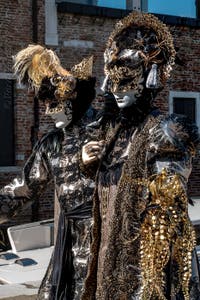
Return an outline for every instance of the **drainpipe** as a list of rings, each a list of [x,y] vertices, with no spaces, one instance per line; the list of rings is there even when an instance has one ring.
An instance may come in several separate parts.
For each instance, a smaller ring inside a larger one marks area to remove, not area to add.
[[[31,128],[31,140],[32,150],[34,146],[38,139],[39,123],[39,104],[38,97],[35,96],[33,100],[34,121],[34,125]],[[32,0],[32,42],[35,44],[39,43],[38,42],[38,5],[37,0]],[[32,219],[31,217],[32,222],[37,221],[38,221],[39,213],[39,203],[38,199],[36,199],[33,204],[32,207]]]

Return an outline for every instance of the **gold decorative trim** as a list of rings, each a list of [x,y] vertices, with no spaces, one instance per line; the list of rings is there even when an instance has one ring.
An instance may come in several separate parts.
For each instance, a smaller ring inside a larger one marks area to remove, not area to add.
[[[79,79],[87,80],[88,78],[92,76],[93,66],[93,56],[88,57],[90,58],[85,58],[78,64],[72,67],[71,71],[73,75]]]
[[[175,61],[176,52],[173,43],[173,38],[167,26],[163,23],[156,17],[153,15],[145,13],[139,13],[134,11],[118,22],[115,27],[108,40],[107,44],[107,48],[104,55],[108,55],[111,51],[113,60],[116,60],[119,50],[120,50],[116,42],[117,38],[121,35],[126,36],[126,30],[130,29],[131,27],[152,29],[155,33],[157,38],[157,43],[158,49],[150,54],[146,54],[141,50],[138,51],[139,58],[143,60],[145,65],[149,67],[154,63],[159,64],[159,74],[160,80],[163,84],[169,78],[172,67],[174,65]],[[111,71],[109,67],[109,61],[105,61],[105,75],[110,74]],[[165,53],[165,60],[167,61],[160,60],[159,55],[163,50]],[[120,67],[124,70],[120,74],[120,78],[123,77],[123,72],[126,72],[127,67]],[[138,44],[140,41],[138,39]],[[123,41],[126,42],[126,39]]]

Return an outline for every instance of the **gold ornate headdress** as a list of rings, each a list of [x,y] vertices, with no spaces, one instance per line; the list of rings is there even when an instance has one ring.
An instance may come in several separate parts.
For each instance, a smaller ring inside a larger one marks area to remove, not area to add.
[[[131,72],[128,65],[124,63],[118,66],[114,63],[119,59],[123,60],[127,58],[132,59],[134,54],[133,49],[137,49],[138,60],[138,64],[134,65],[137,70],[137,72],[140,76],[141,70],[141,66],[140,62],[142,61],[146,69],[150,69],[153,64],[157,64],[159,69],[159,74],[160,80],[163,84],[170,75],[170,72],[174,63],[176,54],[173,43],[173,39],[166,25],[159,21],[158,18],[150,14],[144,13],[139,13],[135,11],[117,23],[114,30],[109,37],[105,54],[105,74],[110,76],[112,81],[116,84],[127,76],[126,78],[135,77],[135,72]],[[146,50],[146,44],[151,42],[148,38],[154,34],[154,41],[153,44],[155,48]],[[133,33],[140,29],[144,36],[135,36]],[[112,62],[115,64],[113,67]],[[136,61],[136,56],[134,58]]]
[[[55,52],[49,49],[47,49],[39,45],[29,45],[28,47],[20,51],[13,57],[14,61],[14,72],[18,79],[19,83],[25,84],[28,83],[35,91],[37,93],[41,87],[42,83],[45,78],[49,78],[52,85],[56,87],[55,96],[56,99],[62,101],[73,97],[77,94],[74,92],[76,84],[76,78],[81,79],[88,79],[92,74],[92,56],[88,59],[84,59],[81,63],[73,67],[71,71],[66,70],[62,67],[59,59]]]

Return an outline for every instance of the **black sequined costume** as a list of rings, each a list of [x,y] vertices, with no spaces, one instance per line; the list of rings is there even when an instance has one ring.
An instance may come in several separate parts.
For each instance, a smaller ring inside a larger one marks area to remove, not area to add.
[[[88,133],[86,130],[86,123],[93,120],[95,114],[95,110],[91,108],[87,109],[95,94],[94,86],[96,81],[92,77],[89,81],[79,80],[77,86],[77,97],[72,102],[73,114],[72,123],[63,129],[56,129],[47,134],[37,143],[23,169],[23,174],[21,180],[15,179],[13,183],[6,186],[0,191],[0,221],[3,222],[10,219],[13,215],[17,214],[28,205],[32,204],[34,200],[41,196],[44,191],[48,186],[48,184],[53,178],[55,187],[55,196],[58,200],[60,205],[60,212],[58,224],[58,232],[54,250],[48,269],[39,290],[38,299],[58,300],[80,299],[84,280],[86,276],[90,250],[90,230],[92,221],[91,204],[94,187],[94,180],[85,176],[82,171],[80,161],[80,155],[83,144],[87,141]]]

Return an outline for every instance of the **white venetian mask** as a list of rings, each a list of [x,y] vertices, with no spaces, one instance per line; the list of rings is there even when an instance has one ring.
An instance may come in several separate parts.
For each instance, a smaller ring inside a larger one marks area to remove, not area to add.
[[[120,109],[124,108],[129,107],[136,102],[137,98],[137,96],[136,98],[137,92],[133,90],[130,90],[130,91],[114,93],[114,96],[116,100],[117,104]]]
[[[56,107],[52,109],[51,108],[50,109],[48,104],[46,104],[46,110],[45,114],[48,115],[50,115],[54,122],[56,127],[59,128],[63,128],[70,124],[72,120],[72,106],[71,101],[69,101],[69,100],[64,103],[60,104]]]

